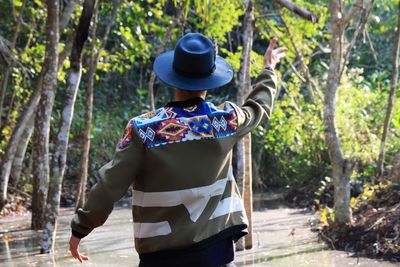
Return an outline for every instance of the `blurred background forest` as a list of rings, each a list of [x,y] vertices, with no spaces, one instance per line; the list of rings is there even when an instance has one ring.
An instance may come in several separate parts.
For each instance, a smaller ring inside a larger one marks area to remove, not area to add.
[[[47,193],[58,198],[57,190],[48,190],[50,181],[62,181],[61,206],[73,206],[83,201],[85,189],[91,187],[98,179],[97,170],[110,159],[129,119],[160,106],[172,99],[174,91],[159,82],[152,72],[152,61],[163,51],[173,49],[175,43],[186,31],[201,32],[218,43],[219,53],[231,63],[237,74],[231,84],[210,94],[207,99],[218,104],[226,100],[235,101],[240,93],[240,77],[243,51],[247,48],[245,38],[247,1],[225,0],[218,1],[150,0],[131,1],[121,0],[92,2],[93,13],[86,43],[83,49],[81,64],[76,34],[82,22],[84,5],[80,0],[60,0],[57,12],[49,10],[49,5],[39,0],[0,0],[0,136],[2,216],[16,214],[29,209],[43,209]],[[296,0],[290,1],[316,15],[317,19],[307,20],[289,10],[279,1],[257,1],[253,1],[252,48],[250,52],[251,78],[255,78],[263,66],[263,55],[271,37],[277,39],[280,45],[288,48],[287,59],[278,67],[279,88],[273,114],[268,124],[260,127],[253,133],[252,144],[253,189],[261,191],[276,188],[285,192],[287,201],[297,205],[310,207],[320,212],[323,225],[329,225],[335,220],[334,187],[340,188],[340,181],[348,195],[349,206],[356,215],[368,206],[395,208],[397,219],[388,226],[393,231],[393,225],[399,230],[399,204],[400,156],[400,94],[397,88],[398,30],[399,2],[392,0],[360,1],[332,1]],[[336,165],[329,146],[329,118],[323,116],[329,111],[329,97],[334,68],[333,64],[336,48],[343,52],[336,70],[339,77],[334,110],[337,134],[342,157]],[[339,8],[348,20],[343,22],[336,47],[333,40],[333,23],[340,18],[335,12],[335,2],[341,3]],[[397,242],[385,246],[389,254],[399,256],[398,231]],[[348,183],[334,174],[338,165],[348,177]],[[75,98],[74,86],[82,71],[82,77]],[[48,19],[50,15],[59,17],[55,26]],[[39,214],[36,229],[43,227]],[[68,114],[73,114],[69,131]],[[391,104],[391,116],[386,112]]]

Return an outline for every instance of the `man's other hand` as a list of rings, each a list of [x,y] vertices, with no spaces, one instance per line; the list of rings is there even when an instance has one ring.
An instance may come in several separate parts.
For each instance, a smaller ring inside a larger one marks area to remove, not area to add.
[[[74,258],[80,260],[78,261],[82,262],[90,259],[86,256],[79,253],[79,247],[80,239],[72,235],[71,235],[69,243],[69,247],[71,254]]]
[[[264,67],[271,67],[269,68],[275,69],[277,63],[279,63],[281,59],[283,59],[285,57],[285,53],[288,49],[284,47],[280,47],[276,49],[275,48],[277,44],[277,41],[274,39],[272,39],[269,44],[264,56]]]

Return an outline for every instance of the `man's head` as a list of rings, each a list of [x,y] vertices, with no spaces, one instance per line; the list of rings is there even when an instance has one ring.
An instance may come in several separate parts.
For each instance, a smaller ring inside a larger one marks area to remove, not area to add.
[[[205,96],[205,91],[220,87],[230,82],[233,76],[233,70],[229,63],[221,57],[217,55],[213,44],[211,40],[205,36],[199,33],[188,33],[178,41],[174,50],[163,53],[154,61],[153,69],[160,80],[171,87],[178,88],[177,95],[186,95],[190,94],[196,96]]]

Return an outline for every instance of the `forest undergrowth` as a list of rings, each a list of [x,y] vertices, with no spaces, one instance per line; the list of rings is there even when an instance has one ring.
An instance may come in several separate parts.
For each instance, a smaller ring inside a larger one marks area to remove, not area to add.
[[[339,230],[334,223],[334,219],[329,212],[322,212],[321,217],[321,223],[316,229],[319,233],[320,238],[326,242],[331,248],[343,250],[351,252],[355,252],[357,256],[366,256],[400,262],[400,183],[383,182],[376,185],[368,185],[364,187],[364,192],[357,197],[352,199],[353,220],[353,224]]]

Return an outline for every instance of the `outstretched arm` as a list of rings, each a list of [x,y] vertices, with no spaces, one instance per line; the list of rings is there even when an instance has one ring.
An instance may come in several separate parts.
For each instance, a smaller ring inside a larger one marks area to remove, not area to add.
[[[285,56],[287,48],[281,47],[274,49],[277,45],[277,40],[272,39],[264,55],[264,67],[263,69],[253,83],[253,90],[251,91],[242,107],[234,106],[238,117],[238,127],[237,136],[240,137],[250,132],[259,125],[269,119],[271,114],[274,99],[276,92],[276,78],[274,74],[274,70],[276,66]]]
[[[78,209],[71,222],[72,234],[70,240],[70,249],[72,256],[80,261],[89,259],[87,257],[79,253],[79,247],[80,239],[86,236],[95,228],[102,225],[107,219],[113,208],[114,202],[118,201],[126,192],[136,177],[142,163],[144,150],[143,145],[134,128],[132,121],[129,121],[123,138],[118,145],[115,154],[114,159],[102,167],[99,172],[101,178],[95,186],[90,191],[88,198],[82,209]]]

